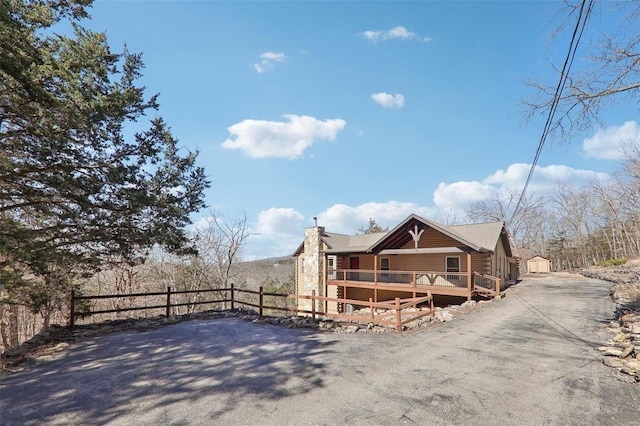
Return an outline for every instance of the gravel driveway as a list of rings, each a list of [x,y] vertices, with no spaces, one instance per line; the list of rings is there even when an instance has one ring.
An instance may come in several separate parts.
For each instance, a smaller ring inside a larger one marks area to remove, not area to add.
[[[0,380],[0,423],[4,425],[41,424],[165,424],[169,425],[204,424],[281,425],[298,424],[541,425],[640,425],[640,387],[620,380],[620,373],[603,365],[595,348],[610,336],[604,329],[613,312],[608,283],[566,276],[524,281],[509,290],[505,299],[477,309],[450,322],[407,334],[344,334],[311,332],[251,323],[234,318],[185,322],[145,332],[125,332],[103,336],[71,346],[61,357]]]

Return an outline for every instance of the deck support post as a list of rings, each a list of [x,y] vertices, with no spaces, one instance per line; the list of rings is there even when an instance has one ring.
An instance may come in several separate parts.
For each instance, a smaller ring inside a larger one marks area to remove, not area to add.
[[[374,284],[377,285],[378,277],[377,269],[378,263],[378,256],[376,253],[374,256],[374,272],[373,270],[374,276]]]
[[[472,272],[471,253],[467,251],[467,272],[468,290],[467,301],[470,301],[472,297]]]
[[[377,270],[378,262],[378,256],[376,253],[374,256],[374,301],[377,302],[378,300],[378,292],[377,288],[378,276]]]

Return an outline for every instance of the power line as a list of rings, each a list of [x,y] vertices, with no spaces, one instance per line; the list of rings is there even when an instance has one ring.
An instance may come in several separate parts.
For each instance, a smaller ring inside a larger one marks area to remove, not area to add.
[[[572,36],[567,55],[565,59],[561,73],[543,131],[540,138],[528,176],[513,213],[511,219],[516,215],[523,201],[528,187],[539,159],[542,150],[550,131],[561,95],[564,90],[568,76],[576,54],[578,46],[584,31],[588,17],[592,11],[594,0],[582,0],[578,17]]]

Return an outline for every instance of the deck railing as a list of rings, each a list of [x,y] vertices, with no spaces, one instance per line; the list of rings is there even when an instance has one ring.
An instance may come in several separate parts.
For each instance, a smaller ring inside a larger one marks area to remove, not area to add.
[[[468,276],[466,272],[453,272],[419,271],[373,270],[351,269],[332,269],[327,271],[327,277],[329,281],[333,281],[373,283],[378,283],[381,285],[409,285],[414,287],[423,286],[452,287],[465,288],[468,286]]]
[[[500,295],[501,287],[501,282],[500,278],[486,274],[481,274],[474,271],[473,279],[474,287],[482,291],[484,289],[486,290],[494,296]]]

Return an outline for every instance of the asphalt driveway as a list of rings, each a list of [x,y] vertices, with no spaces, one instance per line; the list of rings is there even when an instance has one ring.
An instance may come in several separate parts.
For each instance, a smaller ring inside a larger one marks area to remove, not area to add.
[[[511,289],[504,300],[475,310],[452,321],[412,333],[383,335],[319,333],[255,324],[236,319],[223,319],[185,322],[145,332],[125,332],[98,337],[69,347],[59,358],[0,380],[0,423],[4,425],[41,424],[97,424],[156,425],[219,424],[266,425],[306,424],[535,425],[640,425],[640,386],[622,382],[617,371],[603,365],[596,347],[609,337],[603,325],[611,320],[613,306],[609,297],[609,283],[593,280],[562,277],[524,281]]]

